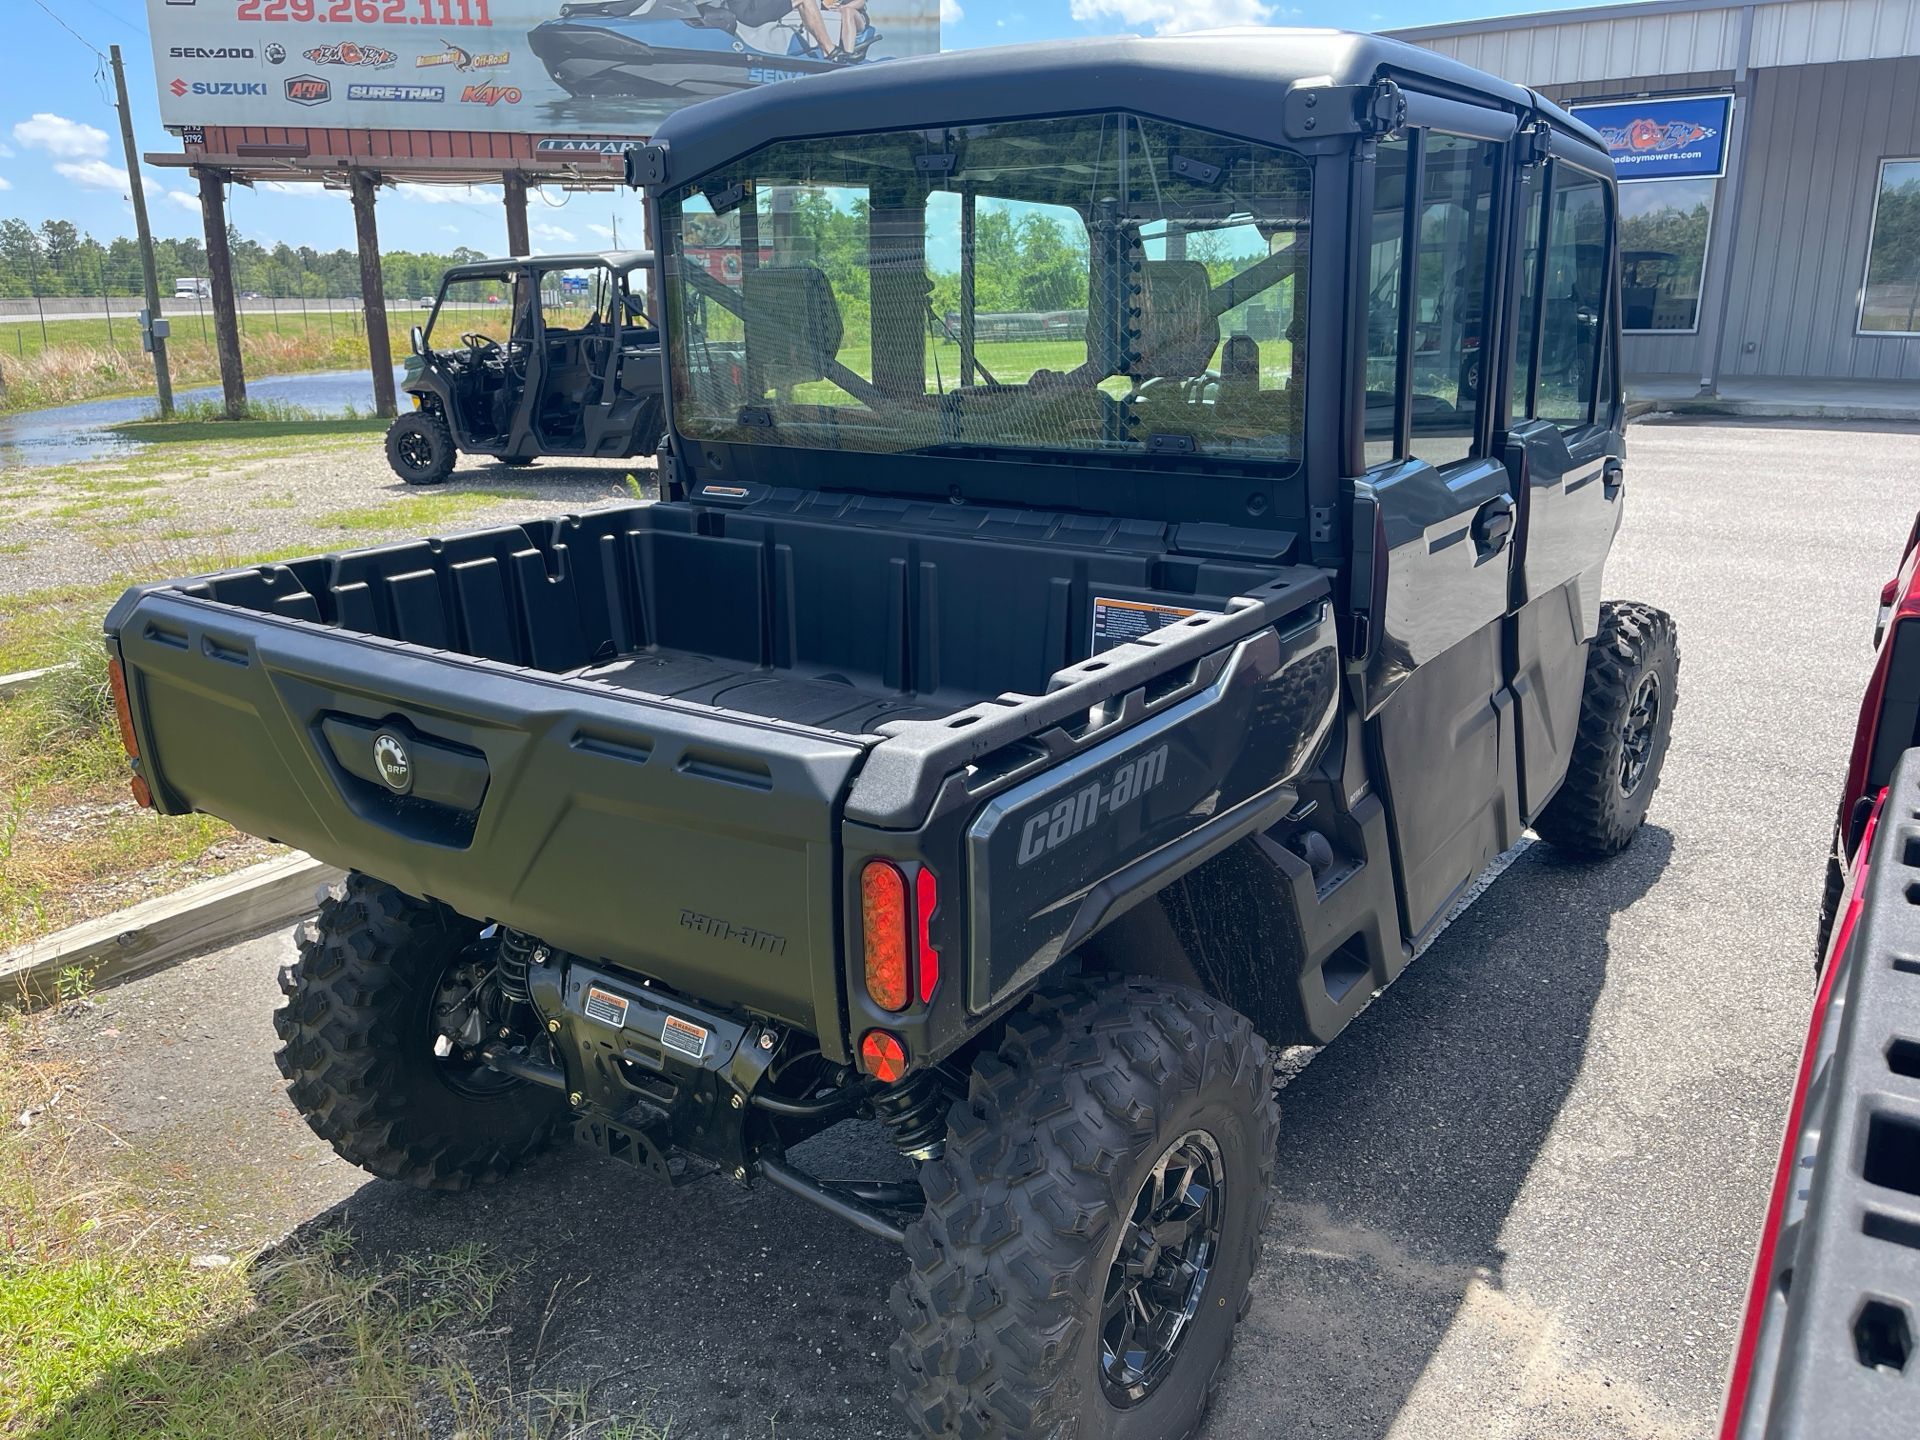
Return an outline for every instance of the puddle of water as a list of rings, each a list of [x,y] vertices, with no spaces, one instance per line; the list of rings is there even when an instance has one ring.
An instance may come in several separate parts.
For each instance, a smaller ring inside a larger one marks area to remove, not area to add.
[[[133,453],[144,447],[142,443],[107,429],[111,425],[153,417],[157,407],[151,397],[125,397],[0,416],[0,471],[66,464]],[[342,415],[351,407],[368,414],[373,408],[372,371],[362,370],[265,377],[248,381],[249,399],[290,402],[324,415]],[[175,392],[181,403],[221,399],[219,386],[203,386]],[[396,385],[401,371],[395,367]]]

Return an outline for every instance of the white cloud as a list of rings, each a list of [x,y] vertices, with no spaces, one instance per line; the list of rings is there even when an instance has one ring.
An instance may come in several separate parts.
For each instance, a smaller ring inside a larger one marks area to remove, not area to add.
[[[964,20],[965,12],[960,0],[940,0],[939,15],[940,23],[944,26],[956,24]]]
[[[83,122],[71,120],[50,112],[38,112],[25,121],[17,122],[12,128],[13,139],[24,145],[43,150],[56,157],[68,159],[96,158],[105,155],[109,136],[106,132]]]
[[[585,227],[589,232],[611,244],[617,237],[617,233],[611,226],[594,223],[590,223]]]
[[[203,212],[200,197],[196,191],[178,190],[165,190],[164,200],[198,216]],[[255,240],[261,238],[254,235]]]
[[[394,187],[393,197],[420,204],[461,204],[479,206],[500,201],[500,190],[493,186],[468,186],[462,187],[405,182]]]
[[[542,221],[531,223],[530,232],[533,239],[549,244],[575,244],[577,239],[575,233],[558,225]]]
[[[56,163],[53,168],[62,177],[82,187],[126,194],[128,187],[126,171],[102,159],[90,159],[85,161]]]
[[[1117,21],[1132,27],[1151,27],[1156,33],[1165,34],[1269,23],[1279,6],[1258,0],[1070,0],[1071,18],[1084,24]]]
[[[11,190],[12,188],[11,182],[7,180],[4,176],[0,176],[0,192]]]
[[[15,154],[12,148],[3,142],[0,142],[0,159],[6,159],[13,158]]]

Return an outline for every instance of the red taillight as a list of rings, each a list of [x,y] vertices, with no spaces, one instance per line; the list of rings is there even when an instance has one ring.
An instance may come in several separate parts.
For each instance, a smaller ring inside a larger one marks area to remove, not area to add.
[[[861,879],[863,945],[866,987],[875,1004],[884,1010],[897,1012],[906,1008],[909,996],[908,973],[908,909],[905,877],[895,865],[883,860],[871,860],[862,868]]]
[[[898,1081],[907,1073],[908,1065],[904,1044],[896,1037],[886,1031],[872,1030],[863,1037],[860,1048],[863,1067],[878,1080],[889,1084]]]
[[[932,942],[929,923],[938,903],[937,879],[929,868],[922,866],[916,876],[916,909],[918,944],[918,995],[923,1004],[930,1001],[938,984],[940,971],[939,956]]]
[[[150,788],[144,777],[137,773],[139,758],[137,741],[131,715],[130,704],[123,666],[117,657],[109,660],[108,674],[120,735],[125,751],[137,769],[130,781],[130,791],[137,804],[144,808],[152,808],[154,803]]]
[[[138,758],[138,748],[131,715],[129,698],[123,667],[118,658],[109,660],[108,674],[120,735],[125,751],[130,758]]]

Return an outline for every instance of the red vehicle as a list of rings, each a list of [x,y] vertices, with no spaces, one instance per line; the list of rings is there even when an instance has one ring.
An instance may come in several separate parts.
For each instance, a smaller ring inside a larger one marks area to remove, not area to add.
[[[1720,1440],[1781,1440],[1833,1436],[1872,1440],[1920,1434],[1920,1145],[1920,524],[1917,518],[1896,576],[1883,588],[1875,637],[1877,659],[1862,706],[1838,817],[1820,924],[1819,982],[1723,1411]]]

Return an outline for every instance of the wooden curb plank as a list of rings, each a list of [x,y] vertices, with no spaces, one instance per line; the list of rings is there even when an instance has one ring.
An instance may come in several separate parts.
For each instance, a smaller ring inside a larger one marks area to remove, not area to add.
[[[0,676],[0,697],[26,688],[60,671],[69,667],[65,665],[57,665]]]
[[[344,871],[295,852],[215,878],[41,938],[0,957],[0,1001],[58,1000],[62,976],[78,971],[92,988],[113,984],[200,952],[239,942],[313,912],[319,888],[341,879]]]

